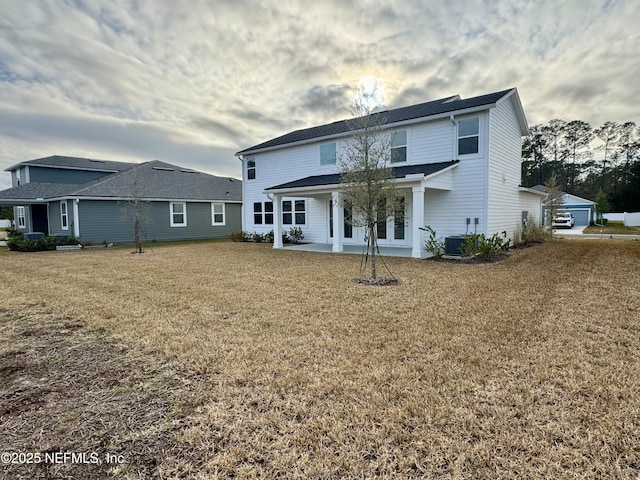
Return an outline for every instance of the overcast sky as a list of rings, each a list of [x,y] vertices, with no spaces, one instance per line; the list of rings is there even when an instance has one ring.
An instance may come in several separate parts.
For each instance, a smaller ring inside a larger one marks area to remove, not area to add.
[[[640,0],[465,1],[461,0],[214,0],[164,1],[0,0],[0,170],[22,161],[56,154],[138,162],[156,159],[220,175],[240,177],[241,169],[234,152],[287,132],[348,117],[348,107],[362,78],[373,76],[384,91],[384,106],[392,108],[457,94],[465,98],[517,86],[530,125],[556,118],[585,120],[595,126],[605,121],[640,121]],[[0,188],[11,186],[8,172],[0,172]]]

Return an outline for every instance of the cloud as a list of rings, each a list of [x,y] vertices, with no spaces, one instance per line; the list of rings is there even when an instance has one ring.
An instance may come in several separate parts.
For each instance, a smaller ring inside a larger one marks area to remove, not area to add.
[[[466,2],[403,0],[388,2],[370,0],[309,2],[305,1],[195,0],[179,9],[174,1],[162,0],[72,2],[56,0],[40,3],[5,0],[0,25],[0,168],[20,161],[55,154],[142,160],[156,158],[227,175],[240,176],[240,165],[232,153],[290,131],[344,118],[360,77],[371,75],[384,81],[387,107],[401,106],[456,94],[467,97],[518,86],[530,124],[545,122],[552,118],[581,119],[596,125],[606,121],[638,120],[640,60],[640,36],[635,25],[640,15],[640,4],[634,0],[500,1],[470,0]]]

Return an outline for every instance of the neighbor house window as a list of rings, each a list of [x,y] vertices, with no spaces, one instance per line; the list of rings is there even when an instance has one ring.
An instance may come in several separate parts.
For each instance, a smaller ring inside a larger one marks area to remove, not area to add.
[[[17,209],[17,227],[20,228],[24,228],[26,227],[26,223],[25,208],[24,206],[18,206]]]
[[[61,224],[61,228],[64,230],[68,230],[68,220],[67,205],[67,201],[61,201],[60,204]]]
[[[458,125],[458,155],[475,154],[479,153],[479,117],[459,120]]]
[[[170,226],[174,227],[179,226],[187,226],[186,202],[171,202],[170,205],[171,216],[170,219]]]
[[[320,147],[320,165],[331,165],[336,163],[336,142],[321,144]]]
[[[212,211],[212,225],[225,225],[225,203],[211,203]]]
[[[256,170],[255,157],[249,157],[247,160],[247,178],[248,180],[252,180],[256,178]]]
[[[302,225],[306,224],[306,200],[296,200],[294,201],[288,200],[282,202],[283,216],[283,225]]]
[[[253,206],[254,216],[254,224],[259,225],[263,224],[262,207],[262,203],[260,202],[254,202]]]
[[[393,133],[391,140],[391,163],[405,162],[407,159],[407,130],[402,130]]]

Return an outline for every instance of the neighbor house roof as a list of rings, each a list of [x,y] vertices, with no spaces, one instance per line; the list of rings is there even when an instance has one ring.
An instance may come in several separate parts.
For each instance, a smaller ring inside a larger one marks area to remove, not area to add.
[[[472,111],[489,108],[496,105],[500,100],[514,95],[517,101],[516,111],[523,135],[528,129],[525,117],[515,88],[505,90],[462,100],[458,95],[443,98],[415,105],[377,112],[371,114],[373,124],[381,125],[393,125],[418,119],[453,114],[457,112]],[[324,137],[329,137],[346,135],[353,130],[354,119],[348,119],[327,124],[294,131],[240,151],[235,155],[244,155],[269,150],[287,145],[314,141]]]
[[[137,165],[136,163],[113,161],[63,156],[56,155],[22,162],[5,169],[5,171],[11,171],[16,169],[21,166],[33,166],[44,167],[77,169],[93,171],[120,172],[129,169]]]
[[[562,192],[562,205],[575,205],[586,204],[595,205],[596,202],[575,195],[569,194],[565,192]],[[537,190],[541,192],[548,193],[548,188],[543,185],[537,185],[530,188]]]
[[[70,197],[78,198],[121,199],[136,197],[147,199],[163,199],[212,201],[216,200],[238,202],[242,201],[241,181],[230,177],[219,177],[158,161],[151,161],[139,164],[131,164],[131,167],[83,184],[68,184],[31,182],[6,190],[0,191],[0,201],[44,201],[52,199]]]
[[[317,186],[336,185],[340,183],[341,177],[340,173],[310,176],[293,181],[278,185],[265,189],[267,191],[311,187]],[[404,166],[392,167],[392,171],[394,178],[403,178],[409,175],[421,174],[425,176],[431,175],[457,164],[459,161],[453,161]]]

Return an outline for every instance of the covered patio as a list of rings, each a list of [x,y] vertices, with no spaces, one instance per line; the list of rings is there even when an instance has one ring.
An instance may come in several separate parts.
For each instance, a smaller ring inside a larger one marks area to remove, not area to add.
[[[304,243],[306,244],[290,245],[285,245],[284,248],[288,250],[294,250],[311,252],[332,253],[355,254],[362,254],[365,247],[364,245],[343,245],[341,252],[336,252],[332,251],[333,245],[328,243]],[[412,257],[412,247],[379,246],[380,255],[388,257]]]

